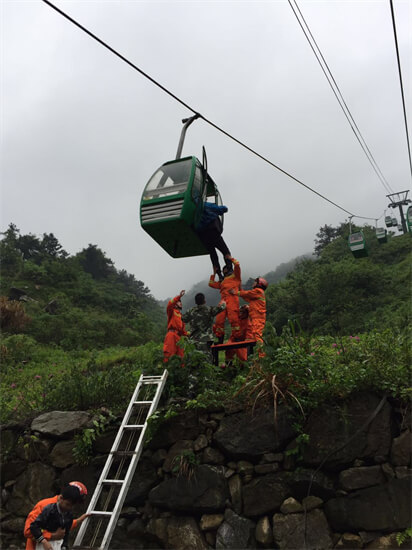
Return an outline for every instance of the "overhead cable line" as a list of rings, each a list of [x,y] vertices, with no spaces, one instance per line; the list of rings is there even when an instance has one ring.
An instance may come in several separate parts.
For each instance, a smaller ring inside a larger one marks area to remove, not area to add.
[[[400,59],[397,37],[396,26],[394,12],[393,4],[392,0],[390,0],[391,13],[394,35],[398,68],[401,92],[403,108],[404,119],[406,135],[408,152],[409,158],[409,164],[411,175],[412,179],[412,166],[409,136],[407,120],[405,104],[404,92],[402,78]]]
[[[368,217],[358,216],[352,213],[304,183],[286,171],[281,168],[265,157],[238,139],[233,136],[205,117],[174,94],[117,51],[78,22],[48,0],[42,0],[42,1],[84,32],[145,77],[167,94],[207,123],[208,124],[262,160],[292,179],[299,184],[339,209],[354,217],[363,219],[374,220],[376,217]]]
[[[387,192],[393,192],[390,186],[379,167],[354,119],[348,106],[344,99],[340,89],[316,41],[302,13],[297,4],[294,0],[295,8],[291,0],[288,0],[290,6],[321,68],[344,114],[348,121],[351,128],[376,174]],[[299,17],[297,12],[299,12]]]

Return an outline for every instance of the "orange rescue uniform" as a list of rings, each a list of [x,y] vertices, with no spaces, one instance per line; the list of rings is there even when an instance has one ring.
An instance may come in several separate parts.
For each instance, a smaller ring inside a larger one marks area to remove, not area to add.
[[[239,319],[240,325],[240,340],[253,340],[254,338],[251,322],[249,316],[248,317]],[[226,357],[226,361],[232,360],[235,354],[236,354],[240,360],[246,362],[247,360],[247,348],[241,348],[234,350],[227,350],[225,355]],[[235,341],[231,336],[227,343],[231,343]]]
[[[250,290],[240,290],[237,294],[249,303],[249,314],[251,322],[253,335],[254,339],[259,343],[263,343],[262,335],[265,326],[266,314],[266,304],[265,293],[263,289],[259,287],[256,287]]]
[[[165,337],[163,349],[164,357],[164,362],[167,362],[172,355],[177,355],[183,359],[184,350],[178,346],[178,342],[182,336],[186,336],[187,334],[180,310],[176,307],[176,303],[181,300],[181,296],[179,295],[169,301],[167,307],[167,332]]]
[[[216,316],[214,325],[213,326],[213,331],[217,338],[224,337],[224,326],[226,318],[227,317],[232,328],[231,337],[237,339],[241,338],[240,332],[239,313],[239,300],[237,295],[230,294],[230,290],[239,291],[241,283],[241,272],[239,262],[233,258],[234,269],[232,274],[224,277],[223,281],[214,282],[215,274],[211,275],[209,282],[210,287],[220,290],[221,297],[226,303],[226,308]]]
[[[59,495],[49,498],[44,499],[38,502],[31,511],[27,517],[24,527],[24,535],[27,539],[26,544],[26,550],[35,550],[36,545],[36,541],[33,537],[30,528],[31,523],[38,517],[46,506],[57,502]],[[52,533],[45,530],[42,534],[46,540],[51,540]],[[77,525],[77,519],[73,519],[73,521],[71,529],[74,529]]]

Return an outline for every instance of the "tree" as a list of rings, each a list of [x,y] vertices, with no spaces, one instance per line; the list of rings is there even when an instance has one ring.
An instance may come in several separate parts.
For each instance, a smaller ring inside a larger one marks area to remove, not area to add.
[[[334,240],[342,234],[342,226],[335,228],[332,226],[325,224],[319,231],[316,235],[317,239],[315,239],[315,246],[314,250],[317,256],[320,256],[324,248]]]
[[[56,258],[60,257],[64,258],[68,256],[67,252],[63,249],[57,238],[55,237],[53,233],[48,233],[50,234],[43,233],[43,237],[41,243],[41,248],[44,254],[51,257]]]
[[[93,279],[103,279],[114,273],[115,271],[112,260],[106,257],[105,253],[95,245],[89,244],[87,248],[82,250],[77,256],[79,262],[84,271],[92,275]]]

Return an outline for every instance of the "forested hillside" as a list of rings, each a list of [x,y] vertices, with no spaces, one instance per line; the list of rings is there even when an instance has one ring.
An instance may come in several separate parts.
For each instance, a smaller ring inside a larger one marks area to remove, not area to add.
[[[266,293],[268,308],[267,316],[279,333],[289,320],[297,321],[303,330],[316,334],[348,334],[392,327],[405,328],[409,323],[411,303],[411,235],[391,236],[386,243],[380,244],[376,238],[374,228],[370,227],[363,228],[368,247],[368,257],[355,259],[348,248],[347,241],[349,229],[344,223],[339,228],[323,227],[317,235],[315,250],[319,256],[315,261],[309,260],[301,261],[287,276],[285,280],[270,286]]]
[[[38,343],[58,345],[66,350],[79,349],[97,349],[110,346],[136,346],[151,341],[160,341],[165,327],[163,312],[144,283],[124,270],[117,270],[105,253],[95,245],[90,244],[74,256],[69,256],[52,233],[39,238],[31,234],[23,235],[12,223],[0,243],[2,267],[1,296],[21,299],[8,307],[23,310],[20,303],[24,302],[24,313],[14,324],[8,324],[7,316],[3,315],[2,329],[10,333],[22,332],[33,337]]]

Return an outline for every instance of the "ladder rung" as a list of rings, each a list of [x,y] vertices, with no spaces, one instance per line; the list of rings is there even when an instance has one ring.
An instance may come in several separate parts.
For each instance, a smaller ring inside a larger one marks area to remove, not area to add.
[[[132,456],[137,454],[137,451],[123,451],[116,450],[110,452],[114,455],[127,456]]]
[[[152,401],[134,401],[134,404],[151,404],[154,402]]]
[[[124,482],[124,480],[105,479],[104,479],[103,478],[102,483],[113,484],[123,484]]]
[[[94,516],[111,516],[113,513],[114,512],[100,511],[93,510],[89,512],[89,513]]]
[[[144,424],[139,424],[141,425],[126,425],[125,424],[124,429],[142,429],[144,426]]]

